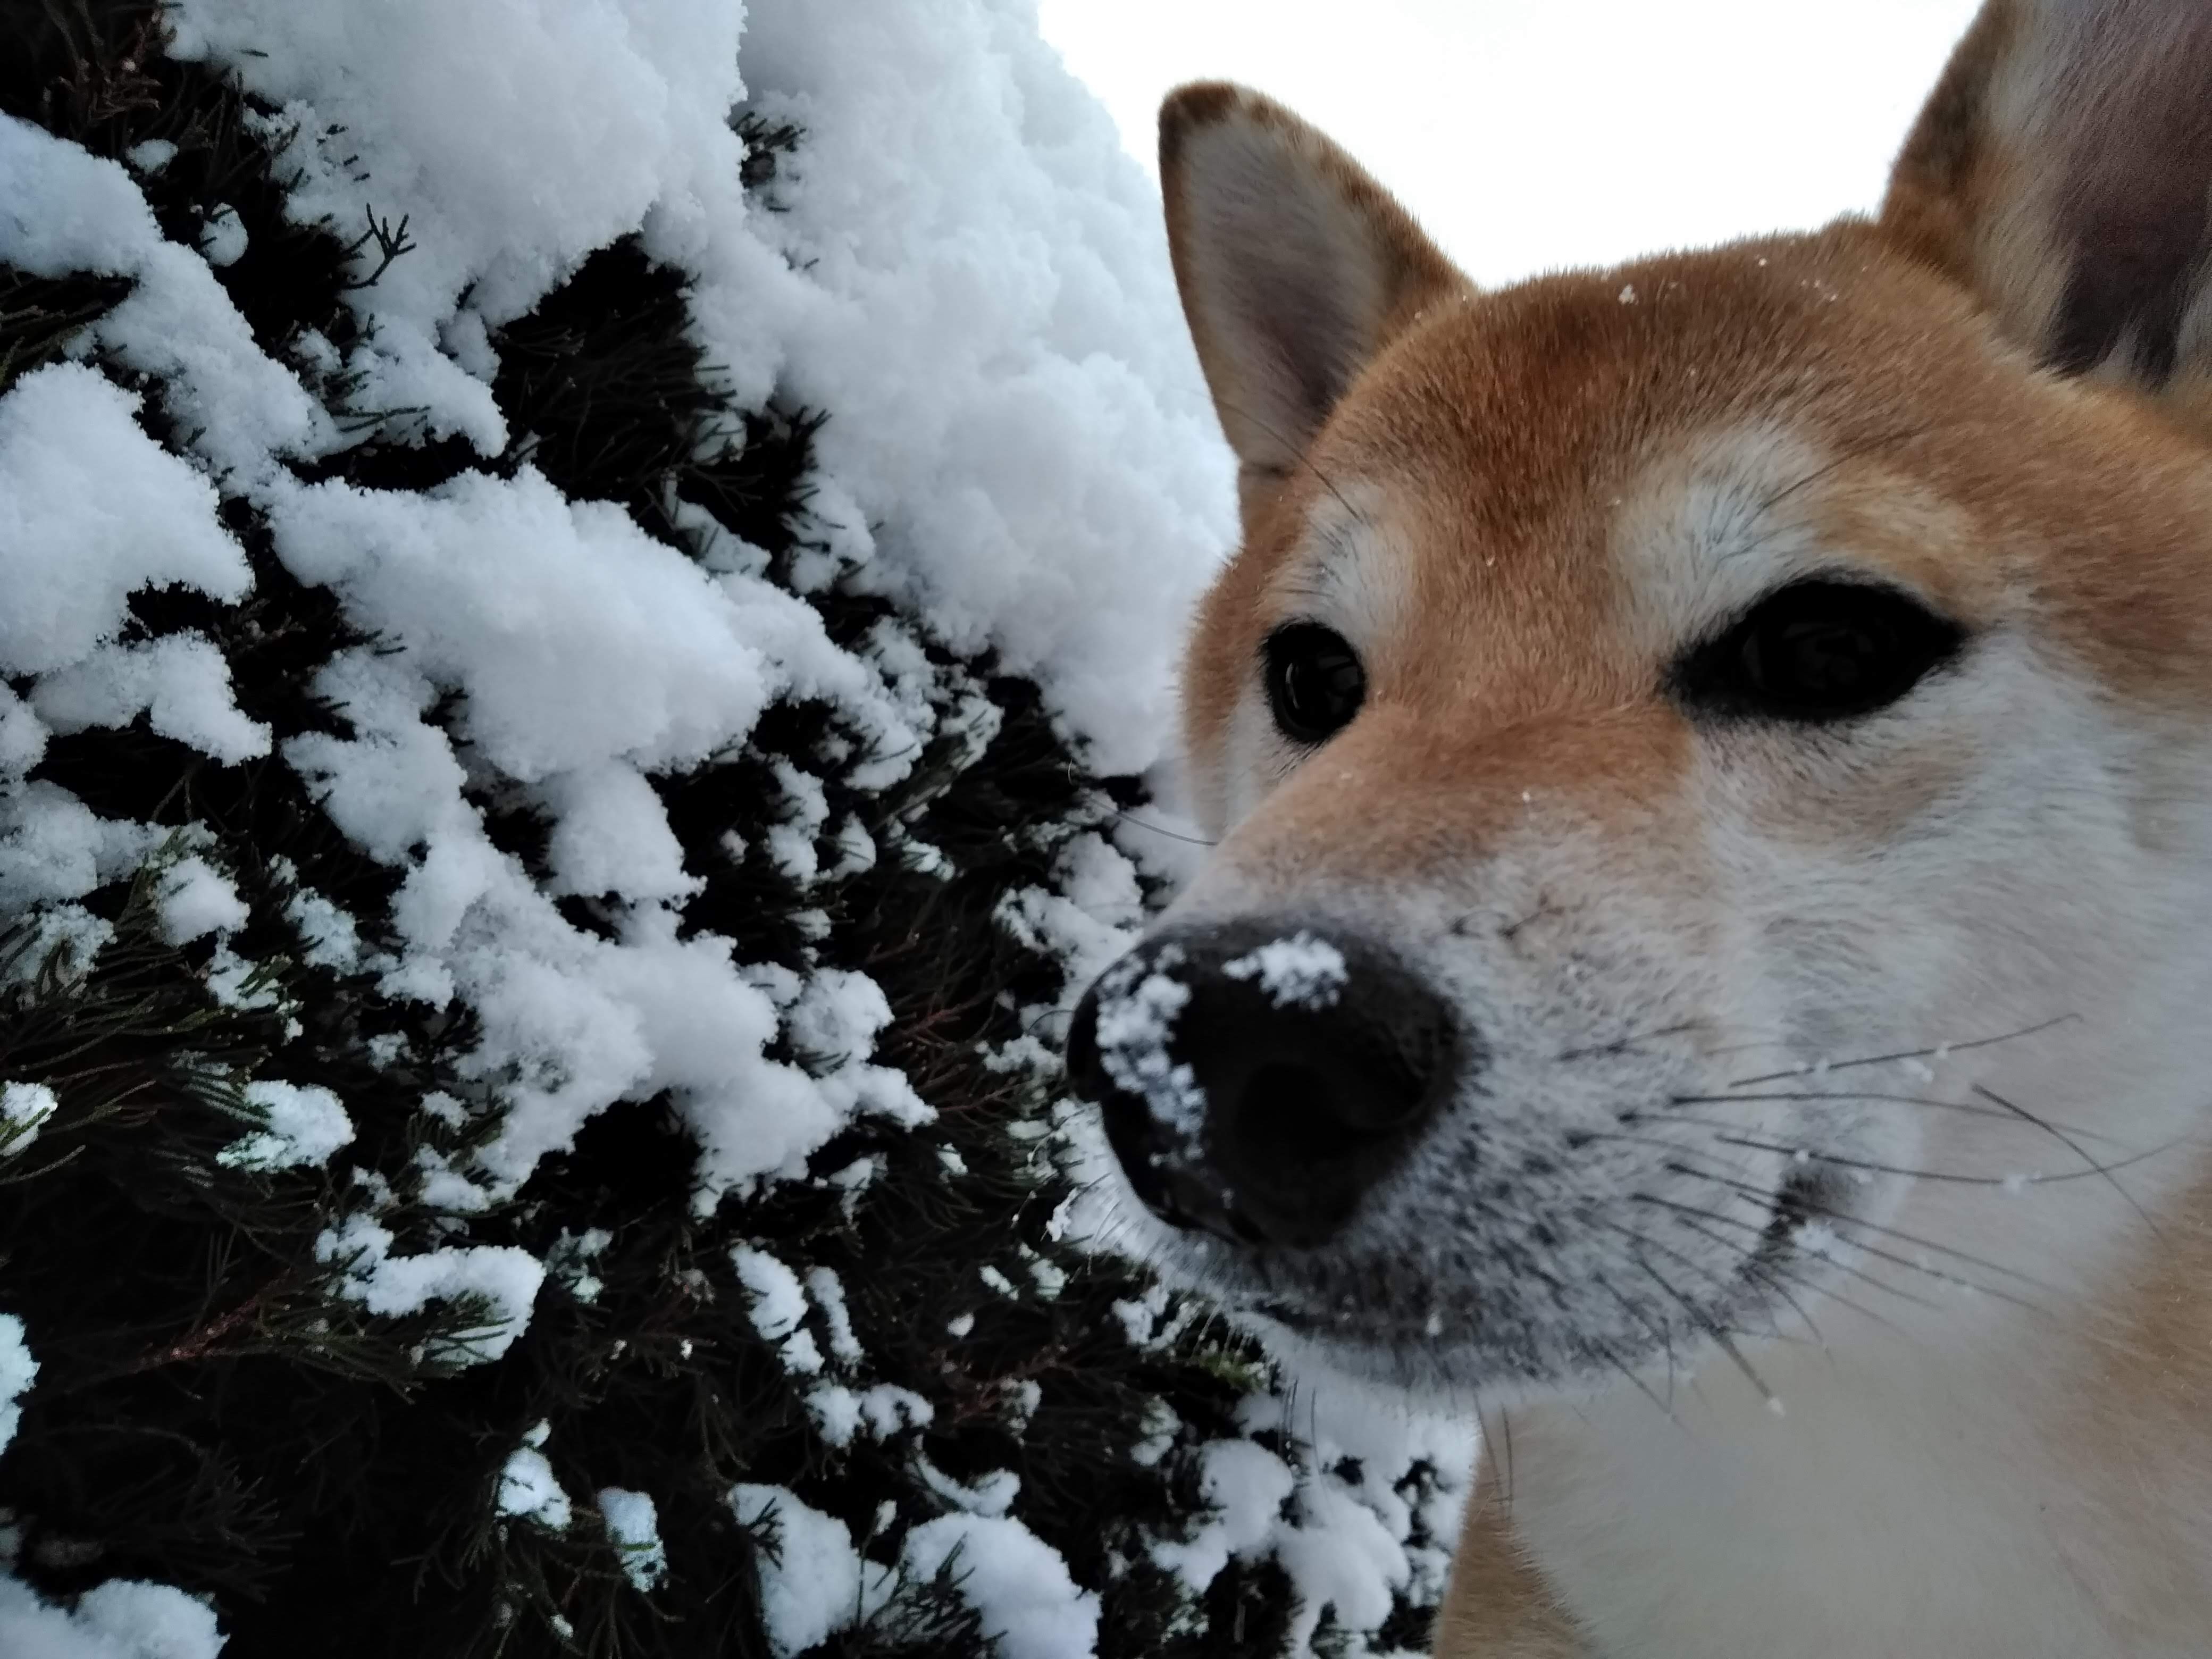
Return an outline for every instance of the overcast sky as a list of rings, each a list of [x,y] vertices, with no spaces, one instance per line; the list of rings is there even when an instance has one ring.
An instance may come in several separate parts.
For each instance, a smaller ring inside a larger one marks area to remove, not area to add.
[[[1167,88],[1193,77],[1236,78],[1272,94],[1332,133],[1406,202],[1446,249],[1477,281],[1492,284],[1558,266],[1596,264],[1765,230],[1812,227],[1845,210],[1872,208],[1905,128],[1979,0],[1039,0],[1044,32],[1111,110],[1131,150],[1152,167],[1154,111]]]

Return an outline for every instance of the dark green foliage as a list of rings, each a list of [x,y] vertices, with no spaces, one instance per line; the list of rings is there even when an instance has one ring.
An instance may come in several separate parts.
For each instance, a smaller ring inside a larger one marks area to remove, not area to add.
[[[948,702],[996,709],[988,743],[950,732],[887,793],[826,778],[830,828],[857,821],[882,849],[874,864],[799,890],[759,849],[777,812],[774,757],[815,771],[841,735],[830,709],[799,702],[770,709],[744,752],[655,781],[702,891],[685,909],[685,928],[727,935],[743,962],[865,971],[896,1013],[877,1050],[939,1114],[918,1132],[863,1119],[812,1159],[813,1176],[693,1212],[693,1146],[665,1101],[615,1106],[492,1213],[444,1214],[425,1198],[424,1169],[465,1156],[496,1125],[493,1091],[463,1073],[475,1035],[465,1015],[388,996],[370,971],[319,965],[289,914],[302,889],[336,902],[377,946],[398,875],[346,843],[280,755],[289,737],[348,728],[310,690],[315,669],[356,638],[330,594],[293,580],[249,505],[224,504],[256,577],[240,605],[171,592],[134,599],[134,637],[197,629],[222,649],[245,713],[274,728],[276,756],[226,768],[137,724],[55,739],[37,772],[106,817],[163,826],[231,875],[252,917],[232,944],[260,976],[221,995],[210,944],[168,945],[155,915],[163,860],[88,902],[114,935],[89,966],[19,928],[0,1011],[0,1077],[52,1086],[62,1109],[0,1167],[0,1309],[24,1318],[41,1371],[0,1485],[27,1534],[18,1571],[55,1596],[124,1575],[212,1595],[237,1659],[314,1655],[763,1656],[755,1558],[777,1541],[739,1526],[727,1498],[736,1480],[787,1486],[890,1561],[903,1529],[936,1512],[916,1476],[917,1451],[955,1480],[1013,1471],[1022,1519],[1104,1598],[1102,1655],[1268,1653],[1279,1645],[1289,1599],[1279,1569],[1231,1565],[1194,1611],[1141,1549],[1198,1510],[1189,1468],[1132,1460],[1152,1401],[1167,1398],[1194,1440],[1229,1432],[1254,1359],[1219,1337],[1137,1351],[1109,1305],[1145,1288],[1132,1273],[1058,1243],[1050,1221],[1068,1190],[1048,1150],[1048,1091],[1034,1074],[987,1066],[984,1048],[1024,1036],[1018,1008],[1054,1000],[1060,969],[995,919],[1008,893],[1046,884],[1068,837],[1109,825],[1135,793],[1084,775],[1030,685],[927,646]],[[512,449],[489,462],[457,441],[426,445],[396,415],[317,470],[372,489],[427,489],[468,468],[537,467],[571,497],[611,500],[678,545],[678,501],[766,552],[772,579],[804,548],[813,413],[735,409],[687,334],[684,282],[627,241],[604,250],[494,341]],[[149,0],[0,0],[0,107],[112,157],[150,137],[179,147],[147,189],[167,234],[190,241],[214,202],[235,207],[249,234],[246,256],[217,273],[265,349],[281,356],[309,329],[343,348],[356,334],[346,294],[404,251],[400,226],[295,226],[240,92],[202,66],[167,59]],[[496,1364],[461,1364],[490,1310],[470,1300],[392,1320],[343,1298],[317,1240],[358,1203],[362,1180],[391,1189],[379,1219],[416,1250],[450,1240],[518,1247],[554,1264],[522,1336]],[[730,1249],[750,1242],[841,1278],[865,1364],[852,1381],[897,1382],[931,1402],[927,1431],[832,1445],[806,1407],[807,1387],[754,1328]],[[359,1132],[329,1170],[242,1171],[219,1157],[255,1121],[242,1089],[261,1075],[333,1090]],[[38,278],[0,267],[0,386],[48,361],[126,289],[106,277]],[[854,1658],[984,1650],[957,1564],[824,1651]],[[653,1497],[670,1571],[650,1595],[633,1588],[590,1503],[610,1485]],[[563,1531],[498,1512],[500,1471],[537,1424],[577,1519]],[[838,591],[812,600],[842,645],[885,625],[920,631],[882,599]],[[478,799],[497,844],[542,875],[546,824],[511,799]],[[801,135],[746,118],[747,184],[771,195],[775,161]],[[459,1127],[416,1109],[432,1090],[477,1109]],[[572,923],[605,927],[595,900],[567,899]],[[907,842],[942,851],[939,874],[897,854]],[[865,1159],[876,1171],[859,1189],[829,1178]]]

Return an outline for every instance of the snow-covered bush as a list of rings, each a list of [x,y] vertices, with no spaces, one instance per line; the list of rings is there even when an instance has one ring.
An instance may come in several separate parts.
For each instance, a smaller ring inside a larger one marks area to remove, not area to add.
[[[1192,1305],[1065,1237],[1076,1158],[1052,1049],[1061,1012],[1159,890],[1128,829],[1163,736],[1178,617],[1227,534],[1228,480],[1181,331],[1146,186],[1012,0],[0,0],[0,1652],[22,1656],[1120,1654],[1382,1650],[1419,1642],[1466,1452],[1450,1432],[1371,1413],[1292,1412],[1261,1358]]]

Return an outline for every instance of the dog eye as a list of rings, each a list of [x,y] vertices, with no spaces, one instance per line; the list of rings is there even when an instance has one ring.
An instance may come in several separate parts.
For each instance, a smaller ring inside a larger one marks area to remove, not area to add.
[[[1873,712],[1900,699],[1927,674],[1956,654],[1965,638],[1963,629],[1894,589],[1865,583],[1818,578],[1796,582],[1766,597],[1720,636],[1691,651],[1674,674],[1676,694],[1695,707],[1723,713],[1803,722],[1827,722]]]
[[[1266,687],[1273,719],[1285,737],[1306,745],[1322,743],[1351,721],[1362,704],[1365,688],[1364,672],[1351,646],[1338,634],[1316,623],[1292,623],[1274,630],[1264,646]]]

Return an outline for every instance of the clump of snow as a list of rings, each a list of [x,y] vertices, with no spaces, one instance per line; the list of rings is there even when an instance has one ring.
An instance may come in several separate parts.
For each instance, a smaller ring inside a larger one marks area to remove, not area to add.
[[[1170,945],[1148,959],[1133,956],[1125,958],[1098,981],[1095,1030],[1101,1063],[1115,1086],[1145,1098],[1152,1118],[1190,1145],[1200,1133],[1206,1100],[1189,1064],[1175,1061],[1170,1048],[1176,1020],[1192,994],[1172,973],[1182,960],[1180,950]]]
[[[10,1659],[218,1659],[224,1644],[214,1612],[204,1603],[172,1587],[137,1581],[114,1579],[80,1595],[73,1609],[44,1602],[30,1587],[0,1571],[0,1653]]]
[[[805,288],[784,318],[766,318],[757,295],[709,271],[696,307],[704,335],[737,362],[768,325],[776,328],[792,391],[834,415],[820,437],[823,464],[850,500],[822,507],[845,524],[879,579],[926,605],[956,646],[996,644],[1014,672],[1035,672],[1107,769],[1139,769],[1157,756],[1169,726],[1171,656],[1179,631],[1160,623],[1193,601],[1234,535],[1231,470],[1210,414],[1173,287],[1156,196],[1121,149],[1106,112],[1071,76],[1022,9],[951,0],[849,8],[832,31],[804,0],[755,0],[740,59],[755,109],[799,121],[808,140],[755,231],[801,265]],[[866,527],[893,526],[882,547]]]
[[[1118,1299],[1111,1304],[1114,1312],[1123,1326],[1130,1343],[1139,1347],[1154,1346],[1161,1319],[1166,1313],[1170,1297],[1165,1286],[1157,1282],[1150,1285],[1139,1298]]]
[[[542,1449],[550,1437],[550,1425],[541,1420],[525,1437],[525,1443],[512,1453],[502,1468],[495,1498],[496,1510],[503,1516],[529,1519],[551,1531],[566,1531],[574,1518],[573,1502],[560,1484]]]
[[[902,1549],[902,1565],[911,1577],[926,1580],[950,1565],[963,1598],[981,1615],[981,1629],[1004,1659],[1091,1659],[1097,1637],[1101,1604],[1096,1593],[1077,1590],[1062,1557],[1011,1516],[957,1513],[927,1522],[908,1532]]]
[[[781,1341],[799,1328],[806,1313],[807,1303],[799,1279],[780,1260],[763,1250],[740,1246],[731,1252],[740,1280],[753,1296],[750,1316],[756,1330],[766,1341]]]
[[[354,1139],[355,1127],[335,1094],[324,1087],[258,1079],[246,1085],[243,1093],[246,1103],[261,1114],[267,1127],[233,1143],[217,1153],[218,1162],[234,1168],[261,1170],[326,1164],[331,1155]]]
[[[1078,988],[1094,981],[1130,947],[1132,929],[1141,921],[1141,893],[1130,860],[1094,833],[1073,839],[1057,860],[1056,889],[1032,885],[1011,891],[1000,902],[997,920],[1018,939],[1065,963],[1070,986]]]
[[[1230,978],[1241,981],[1255,980],[1276,1007],[1320,1010],[1334,1005],[1348,979],[1346,965],[1338,948],[1309,932],[1301,931],[1287,938],[1270,941],[1224,964],[1222,971]]]
[[[949,1507],[968,1514],[994,1517],[1004,1516],[1009,1510],[1019,1492],[1020,1478],[1009,1470],[989,1471],[971,1483],[963,1483],[939,1469],[924,1453],[915,1452],[913,1465],[926,1487]]]
[[[246,926],[250,912],[228,878],[197,854],[180,859],[163,874],[158,902],[163,933],[171,944],[183,944],[212,933],[228,933]]]
[[[546,1271],[581,1302],[595,1302],[604,1285],[590,1267],[612,1241],[612,1234],[606,1229],[593,1227],[573,1235],[566,1228],[545,1255]]]
[[[228,665],[211,641],[195,632],[186,631],[135,644],[100,643],[82,659],[44,675],[32,690],[31,706],[50,731],[65,735],[94,726],[123,726],[143,711],[151,729],[229,764],[268,754],[271,739],[269,727],[246,717],[235,704]]]
[[[772,767],[785,799],[786,819],[770,827],[766,836],[770,858],[781,871],[801,886],[814,881],[820,872],[815,840],[827,823],[829,810],[821,782],[784,760],[777,760]]]
[[[34,1382],[39,1368],[25,1341],[25,1328],[20,1317],[0,1313],[0,1451],[4,1451],[21,1422],[21,1409],[19,1401]]]
[[[110,351],[123,366],[161,382],[163,404],[195,450],[218,472],[241,483],[270,475],[275,455],[313,456],[337,441],[334,424],[289,370],[261,353],[247,325],[200,254],[166,240],[130,173],[27,122],[0,113],[0,261],[37,276],[58,276],[89,270],[131,277],[135,285],[127,298],[88,326],[83,338]],[[104,450],[81,461],[98,470],[100,488],[111,488]],[[125,487],[143,489],[149,465],[141,456]],[[161,536],[161,520],[135,516],[149,536]]]
[[[139,588],[183,586],[228,602],[242,598],[252,580],[242,550],[216,520],[217,494],[204,477],[149,438],[133,418],[140,400],[82,364],[59,362],[22,376],[0,401],[0,574],[10,598],[0,616],[0,665],[15,675],[40,675],[82,661],[98,647],[114,639],[127,618],[126,598]],[[4,177],[6,146],[0,143],[0,177]]]
[[[129,878],[159,849],[166,837],[152,827],[100,819],[64,788],[40,778],[0,791],[0,914],[20,915],[35,906],[82,898],[105,882]],[[80,911],[64,925],[62,935],[87,946],[106,940],[109,929]]]
[[[769,1532],[773,1540],[757,1559],[763,1622],[774,1659],[786,1659],[822,1643],[836,1632],[874,1617],[890,1602],[897,1583],[894,1569],[860,1558],[843,1522],[805,1504],[785,1488],[741,1482],[732,1489],[729,1498],[740,1526]]]
[[[820,668],[806,658],[835,649],[781,625],[770,638],[723,586],[676,549],[647,536],[617,507],[568,501],[528,466],[509,480],[471,472],[428,493],[366,490],[337,481],[283,492],[272,516],[278,551],[295,576],[337,589],[355,619],[398,647],[398,660],[434,685],[464,693],[463,732],[485,759],[524,782],[620,758],[650,766],[693,765],[747,734],[773,695]],[[880,728],[894,746],[912,743],[914,735],[884,710]],[[848,669],[842,677],[855,690],[860,676]]]
[[[1360,1637],[1379,1629],[1401,1593],[1432,1606],[1441,1596],[1474,1462],[1475,1437],[1466,1423],[1379,1400],[1348,1385],[1299,1412],[1300,1455],[1296,1465],[1249,1438],[1213,1442],[1200,1453],[1201,1492],[1215,1513],[1189,1537],[1154,1542],[1152,1557],[1200,1594],[1231,1558],[1272,1557],[1289,1576],[1298,1605],[1288,1634],[1291,1652],[1307,1655],[1324,1611],[1344,1630]],[[1248,1434],[1288,1428],[1285,1405],[1279,1396],[1252,1395],[1241,1403],[1238,1414]],[[1399,1490],[1401,1477],[1418,1464],[1431,1473],[1416,1503]]]
[[[151,176],[160,173],[178,154],[178,147],[172,140],[148,139],[130,147],[123,153],[130,166],[143,173]]]
[[[808,1390],[807,1406],[826,1442],[836,1447],[849,1445],[855,1433],[865,1428],[872,1438],[885,1441],[909,1430],[929,1425],[934,1419],[934,1407],[924,1397],[896,1384],[880,1383],[859,1391],[839,1383],[823,1382]]]
[[[620,1552],[624,1574],[637,1590],[648,1593],[659,1586],[667,1574],[668,1562],[659,1528],[655,1501],[647,1493],[612,1486],[599,1489],[595,1500],[611,1540]]]
[[[739,1279],[751,1296],[750,1319],[763,1339],[776,1345],[787,1370],[811,1375],[822,1370],[823,1359],[811,1332],[801,1328],[809,1304],[799,1279],[785,1263],[764,1251],[742,1246],[734,1248],[731,1255]]]
[[[822,1308],[829,1330],[831,1353],[848,1364],[860,1362],[866,1355],[854,1334],[842,1280],[833,1268],[816,1265],[806,1271],[806,1285],[817,1305]]]
[[[1250,1440],[1217,1441],[1206,1446],[1200,1455],[1200,1492],[1214,1516],[1188,1540],[1156,1543],[1152,1553],[1158,1565],[1176,1573],[1196,1593],[1201,1593],[1224,1568],[1231,1555],[1252,1553],[1273,1538],[1284,1505],[1297,1486],[1295,1473],[1279,1456]]]
[[[41,1127],[58,1111],[59,1103],[52,1088],[45,1084],[9,1081],[0,1086],[0,1155],[9,1156],[19,1154],[34,1140]]]
[[[245,253],[249,236],[239,215],[228,204],[222,204],[210,213],[197,239],[198,248],[211,267],[222,268],[235,263]]]
[[[544,1273],[544,1264],[524,1250],[510,1246],[448,1246],[416,1255],[392,1255],[393,1234],[365,1214],[356,1214],[318,1237],[316,1258],[338,1272],[337,1293],[363,1304],[373,1314],[392,1317],[417,1312],[432,1303],[477,1296],[490,1305],[490,1324],[468,1334],[441,1356],[459,1365],[486,1362],[502,1357],[525,1327]]]
[[[540,798],[556,819],[545,855],[554,878],[548,890],[557,894],[616,895],[630,901],[682,900],[698,891],[703,884],[684,869],[684,854],[659,798],[643,773],[618,763],[607,763],[557,774],[541,785]]]
[[[298,933],[303,946],[302,960],[312,965],[349,972],[360,963],[362,945],[357,925],[353,917],[323,896],[301,888],[288,896],[285,914]]]

